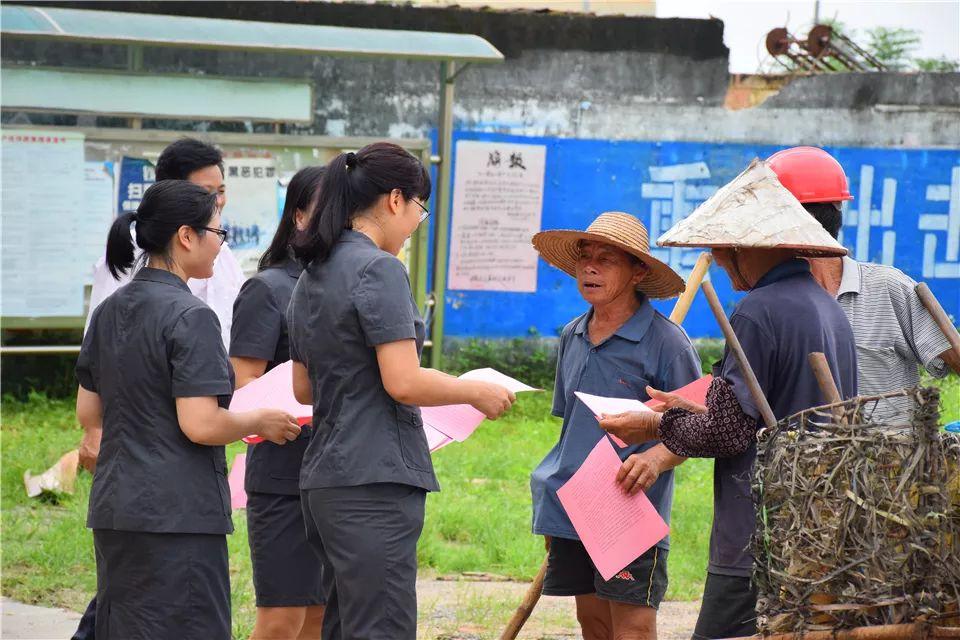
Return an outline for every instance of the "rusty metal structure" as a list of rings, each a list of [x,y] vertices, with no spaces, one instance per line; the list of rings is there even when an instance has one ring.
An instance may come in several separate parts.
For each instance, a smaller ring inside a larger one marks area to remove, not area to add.
[[[813,74],[851,71],[866,72],[887,70],[886,65],[840,32],[825,24],[817,24],[810,31],[806,39],[796,38],[784,27],[774,28],[766,36],[765,43],[768,53],[789,70]]]

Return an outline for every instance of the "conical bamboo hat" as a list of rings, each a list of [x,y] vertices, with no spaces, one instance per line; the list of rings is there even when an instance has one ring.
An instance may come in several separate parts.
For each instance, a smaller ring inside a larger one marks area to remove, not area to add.
[[[779,181],[776,175],[764,161],[755,158],[747,169],[703,203],[692,213],[661,235],[656,244],[663,246],[721,248],[790,249],[801,256],[842,256],[847,254],[847,249],[840,245]]]

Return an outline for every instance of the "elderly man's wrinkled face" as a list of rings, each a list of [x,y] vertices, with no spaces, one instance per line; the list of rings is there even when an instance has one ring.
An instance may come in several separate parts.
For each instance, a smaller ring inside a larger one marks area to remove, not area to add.
[[[580,247],[580,253],[576,266],[578,288],[583,298],[593,306],[601,306],[609,303],[626,294],[634,295],[637,284],[643,280],[647,273],[647,268],[630,254],[614,246],[592,241],[583,241]]]

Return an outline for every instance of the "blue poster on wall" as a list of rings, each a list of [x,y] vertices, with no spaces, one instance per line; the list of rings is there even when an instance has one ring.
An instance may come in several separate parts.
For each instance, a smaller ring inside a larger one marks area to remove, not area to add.
[[[120,160],[117,193],[117,214],[129,211],[135,211],[141,202],[144,193],[149,186],[155,182],[155,169],[152,163],[145,159],[125,156]]]
[[[782,146],[761,145],[537,138],[459,131],[454,140],[508,141],[547,145],[547,160],[541,225],[542,229],[583,229],[603,211],[624,211],[637,216],[648,228],[652,242],[745,168],[754,157],[766,158]],[[846,171],[855,200],[845,204],[841,240],[855,259],[896,266],[917,281],[926,281],[948,313],[960,318],[960,150],[828,147]],[[531,335],[554,336],[570,320],[586,310],[574,279],[540,260],[535,293],[448,290],[446,297],[446,334],[451,336],[512,337]],[[691,337],[720,337],[719,329],[702,295],[698,296],[683,326]],[[696,249],[654,249],[654,254],[686,278],[700,252]],[[728,312],[739,299],[723,270],[714,265],[709,274]],[[674,300],[654,303],[661,312],[669,314]]]

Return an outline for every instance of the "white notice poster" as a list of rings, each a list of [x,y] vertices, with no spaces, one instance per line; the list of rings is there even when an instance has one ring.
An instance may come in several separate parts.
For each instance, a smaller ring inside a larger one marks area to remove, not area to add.
[[[2,317],[29,317],[80,316],[83,312],[83,282],[77,275],[89,271],[89,254],[78,249],[78,243],[89,242],[88,223],[83,201],[85,190],[84,138],[81,133],[4,129],[2,135],[2,302]],[[103,229],[102,243],[107,238]]]
[[[260,155],[252,157],[225,157],[227,202],[222,215],[223,226],[228,232],[228,243],[239,261],[244,272],[248,274],[256,271],[257,262],[270,243],[278,225],[277,178],[274,157]]]
[[[83,271],[85,285],[93,283],[93,268],[98,259],[104,255],[107,235],[114,218],[114,180],[110,165],[102,161],[86,161],[84,165],[84,192],[82,214],[84,218],[82,228],[78,230],[76,249],[78,253],[77,259],[86,267]]]
[[[471,141],[459,141],[456,146],[456,155],[448,282],[448,289],[523,292],[536,292],[538,256],[531,243],[531,237],[540,230],[544,182],[546,148],[542,145]]]

